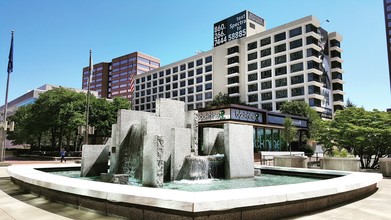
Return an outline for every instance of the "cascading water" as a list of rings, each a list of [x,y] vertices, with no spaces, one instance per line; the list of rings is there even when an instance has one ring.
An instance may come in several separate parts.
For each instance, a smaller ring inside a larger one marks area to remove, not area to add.
[[[142,152],[143,137],[140,125],[133,125],[130,129],[124,140],[121,145],[119,155],[119,160],[114,170],[114,173],[119,174],[128,174],[132,177],[137,179],[141,179],[142,173],[142,163],[143,161],[139,159],[143,157]]]
[[[212,178],[223,178],[224,176],[224,169],[223,165],[224,159],[224,155],[210,155],[206,156],[190,156],[186,157],[184,168],[185,172],[183,176],[183,179],[187,179],[196,180]]]

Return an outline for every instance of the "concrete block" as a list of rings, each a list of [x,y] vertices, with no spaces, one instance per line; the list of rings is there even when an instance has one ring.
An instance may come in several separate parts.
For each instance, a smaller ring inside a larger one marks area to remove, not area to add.
[[[226,123],[228,124],[224,124],[224,153],[226,162],[225,165],[225,172],[226,178],[230,179],[235,178],[241,178],[254,177],[254,171],[253,138],[253,127],[248,125],[244,125],[232,124]]]
[[[304,168],[308,168],[308,157],[304,156],[274,156],[273,158],[274,162],[274,166],[287,167]]]
[[[81,174],[81,176],[85,177],[88,176],[100,176],[100,173],[107,173],[108,169],[108,164],[109,150],[107,145],[83,145],[82,152]]]
[[[142,183],[143,186],[160,187],[162,186],[164,177],[163,175],[164,169],[164,163],[163,159],[164,149],[164,145],[162,136],[156,135],[147,135],[144,139],[143,157],[142,158],[143,162]]]
[[[173,151],[173,139],[171,134],[172,130],[171,129],[175,127],[175,123],[173,119],[169,118],[152,116],[148,116],[142,119],[142,131],[144,135],[151,137],[155,135],[162,136],[164,145],[165,146],[163,158],[164,162],[164,170],[165,180],[169,180],[172,179],[171,174],[171,154]],[[145,136],[144,140],[148,138]],[[144,145],[145,148],[145,142]]]
[[[172,179],[170,180],[176,180],[178,175],[184,164],[185,160],[186,157],[191,155],[191,130],[187,128],[172,128],[173,142],[172,163],[171,167],[172,169]]]
[[[191,153],[192,151],[194,155],[198,155],[198,144],[199,146],[198,139],[198,128],[199,130],[198,123],[198,111],[194,110],[192,111],[187,111],[185,116],[185,120],[186,128],[190,128],[191,130]]]
[[[143,210],[139,208],[131,207],[124,206],[116,203],[110,203],[107,203],[107,212],[111,214],[124,217],[128,219],[140,220],[143,219]]]
[[[380,170],[383,175],[383,176],[387,177],[391,177],[391,158],[380,158],[379,160]]]
[[[321,169],[335,170],[348,171],[359,172],[360,170],[360,162],[359,158],[347,158],[329,157],[323,157],[325,158],[320,158],[320,165]]]
[[[205,155],[218,154],[224,154],[224,129],[218,128],[203,128],[203,152],[201,152]]]
[[[161,117],[165,117],[172,118],[174,121],[175,127],[182,128],[186,127],[185,126],[185,103],[181,101],[174,100],[168,99],[163,99],[161,98],[156,100],[156,116]]]
[[[119,143],[118,138],[119,140],[118,134],[119,136],[118,128],[117,124],[113,124],[112,127],[111,142],[111,144],[106,144],[109,146],[110,156],[110,173],[114,173],[114,168],[115,166],[116,168],[119,157]]]

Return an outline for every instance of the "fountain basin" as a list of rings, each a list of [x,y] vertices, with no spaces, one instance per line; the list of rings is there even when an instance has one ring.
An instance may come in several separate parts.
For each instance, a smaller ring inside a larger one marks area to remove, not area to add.
[[[166,218],[201,219],[211,217],[230,219],[252,219],[256,218],[271,219],[286,217],[325,208],[345,202],[360,198],[376,191],[376,185],[382,178],[382,174],[370,173],[348,172],[325,170],[313,170],[307,169],[258,166],[264,172],[288,172],[300,175],[320,175],[341,176],[335,178],[306,183],[242,189],[221,190],[204,192],[190,192],[157,188],[140,187],[105,183],[86,180],[69,178],[55,175],[37,170],[36,168],[50,168],[54,165],[22,165],[8,167],[8,171],[13,182],[25,189],[44,196],[51,200],[68,203],[75,206],[89,208],[101,211],[108,214],[123,216],[133,219],[149,219]]]

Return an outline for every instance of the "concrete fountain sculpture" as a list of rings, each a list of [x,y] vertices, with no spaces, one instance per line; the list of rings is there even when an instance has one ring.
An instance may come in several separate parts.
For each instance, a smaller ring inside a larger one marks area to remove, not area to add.
[[[164,181],[215,176],[219,174],[228,179],[254,177],[253,138],[252,126],[225,123],[224,128],[208,128],[204,130],[202,153],[198,153],[198,138],[197,111],[185,112],[183,102],[161,99],[156,101],[156,113],[151,113],[123,110],[119,111],[117,124],[113,125],[112,137],[106,145],[84,145],[81,172],[82,176],[95,176],[105,173],[105,179],[116,179],[111,182],[126,182],[129,175],[139,178],[146,187],[116,184],[65,177],[42,172],[49,169],[54,170],[53,165],[9,166],[8,171],[14,183],[27,190],[42,195],[51,200],[67,203],[75,206],[98,210],[107,214],[122,216],[131,219],[259,219],[277,219],[330,207],[368,195],[376,191],[378,182],[382,179],[381,174],[371,173],[347,172],[263,166],[255,168],[264,172],[273,172],[279,174],[332,176],[333,178],[311,182],[263,187],[240,188],[206,191],[184,191],[173,189],[159,188]],[[223,166],[223,171],[212,172],[219,166]],[[202,156],[198,154],[218,154],[214,156]],[[108,162],[110,152],[110,167],[108,173]],[[202,167],[201,171],[192,167]],[[224,157],[223,165],[221,163],[223,153]]]
[[[110,150],[110,175],[125,174],[141,180],[144,186],[161,187],[164,181],[172,181],[182,179],[193,179],[213,177],[238,178],[254,177],[253,136],[252,126],[233,124],[225,124],[224,129],[210,128],[206,129],[204,133],[208,142],[215,142],[219,134],[223,133],[223,146],[213,152],[212,150],[203,152],[207,154],[213,153],[218,155],[198,156],[198,124],[197,111],[185,111],[185,106],[183,102],[167,99],[157,99],[156,104],[156,113],[152,113],[127,110],[119,110],[117,124],[113,125],[111,140],[104,146],[87,145],[83,146],[82,171],[81,176],[94,176],[107,172],[107,162],[108,154]]]

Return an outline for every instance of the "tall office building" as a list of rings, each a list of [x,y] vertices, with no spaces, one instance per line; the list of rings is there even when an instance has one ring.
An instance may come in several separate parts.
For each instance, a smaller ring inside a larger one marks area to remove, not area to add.
[[[332,118],[333,112],[344,107],[343,76],[340,41],[342,41],[342,36],[335,32],[329,33],[320,26],[321,22],[311,15],[274,28],[267,30],[264,19],[248,11],[244,11],[214,24],[214,48],[210,50],[185,59],[136,76],[135,99],[134,106],[136,110],[149,111],[155,111],[155,99],[160,98],[167,98],[185,101],[188,110],[207,107],[208,103],[220,92],[227,93],[232,97],[245,102],[254,107],[271,111],[279,111],[281,104],[287,101],[301,100],[306,102],[324,118]]]
[[[387,46],[388,59],[389,71],[390,87],[391,89],[391,0],[382,0],[384,1],[384,5],[385,23],[386,34]]]
[[[112,62],[102,62],[93,65],[93,76],[91,81],[90,88],[93,91],[98,91],[99,97],[110,98],[121,96],[127,98],[130,100],[134,91],[134,77],[139,74],[158,68],[160,65],[160,59],[138,52],[134,52],[129,54],[112,59]],[[83,67],[82,89],[87,89],[87,83],[89,71],[89,67]]]

